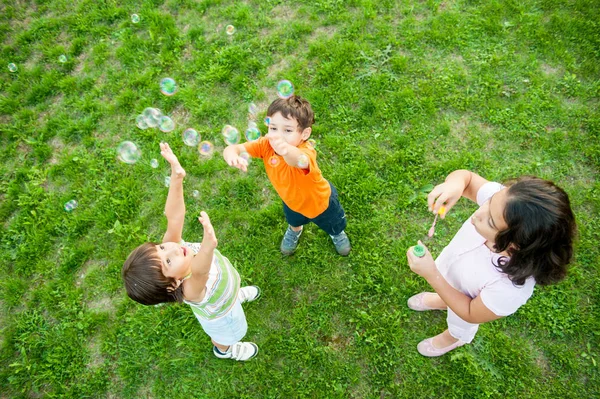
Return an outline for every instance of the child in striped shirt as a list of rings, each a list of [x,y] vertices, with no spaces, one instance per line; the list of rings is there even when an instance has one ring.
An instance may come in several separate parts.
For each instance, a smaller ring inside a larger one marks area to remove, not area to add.
[[[182,183],[186,173],[167,143],[160,143],[161,155],[171,164],[171,180],[165,208],[165,213],[168,223],[166,232],[161,243],[145,243],[135,249],[128,257],[123,266],[122,273],[127,293],[133,300],[145,305],[153,305],[165,302],[183,302],[189,305],[206,333],[211,337],[214,355],[219,358],[226,358],[243,361],[253,358],[258,352],[258,346],[251,342],[241,342],[247,331],[246,319],[241,304],[256,300],[260,295],[260,289],[255,286],[240,287],[240,276],[229,260],[216,249],[218,243],[213,227],[207,214],[202,211],[199,220],[205,230],[202,244],[185,242],[182,238],[182,232],[185,214],[185,208]]]

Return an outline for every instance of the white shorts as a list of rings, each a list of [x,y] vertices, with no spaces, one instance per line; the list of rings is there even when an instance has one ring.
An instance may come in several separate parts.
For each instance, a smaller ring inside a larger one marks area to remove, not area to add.
[[[462,319],[454,312],[448,307],[447,312],[447,323],[449,332],[452,337],[459,339],[464,342],[469,343],[472,341],[476,334],[479,326],[479,324],[475,324],[467,322]]]
[[[230,311],[221,317],[213,320],[209,320],[196,316],[206,334],[210,336],[213,341],[224,346],[232,345],[240,341],[245,336],[248,327],[243,309],[238,298],[236,300]]]

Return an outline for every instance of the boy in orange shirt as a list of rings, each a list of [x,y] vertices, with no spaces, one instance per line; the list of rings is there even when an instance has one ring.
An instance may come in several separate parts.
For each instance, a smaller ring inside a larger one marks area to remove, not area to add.
[[[312,131],[311,127],[314,122],[314,114],[308,101],[298,96],[292,96],[287,99],[277,99],[268,107],[267,114],[269,121],[269,133],[257,141],[227,146],[223,154],[225,161],[231,166],[246,171],[248,163],[240,154],[246,152],[253,157],[263,159],[267,175],[283,202],[284,214],[289,225],[282,240],[280,250],[285,255],[290,255],[295,251],[304,225],[312,221],[323,230],[330,235],[338,253],[344,256],[348,255],[351,249],[350,242],[344,230],[347,224],[345,214],[338,199],[337,191],[331,183],[324,179],[316,161],[316,152],[307,141]]]

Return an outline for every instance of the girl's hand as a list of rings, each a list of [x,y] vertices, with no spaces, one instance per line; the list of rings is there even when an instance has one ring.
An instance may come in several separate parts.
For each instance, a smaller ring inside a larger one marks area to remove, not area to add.
[[[172,173],[175,173],[179,177],[183,178],[186,174],[185,170],[181,166],[177,157],[173,152],[169,145],[165,141],[160,143],[161,154],[163,157],[171,166]]]
[[[278,155],[283,156],[287,155],[289,146],[290,144],[287,143],[280,134],[272,133],[268,133],[265,137],[268,139],[271,146]]]
[[[462,196],[464,189],[463,185],[450,182],[445,182],[434,187],[434,189],[428,194],[427,199],[429,210],[436,214],[440,213],[440,217],[444,219],[447,213],[456,203]],[[445,211],[444,212],[439,212],[442,206],[445,206]]]
[[[237,154],[233,153],[228,153],[223,155],[226,162],[228,165],[239,169],[244,172],[247,172],[248,161]]]
[[[202,247],[208,247],[213,249],[217,247],[218,241],[215,234],[214,229],[208,216],[206,212],[202,211],[200,217],[198,218],[199,222],[203,225],[204,230],[204,234],[203,239],[201,243]]]
[[[425,255],[421,257],[414,255],[413,250],[414,247],[410,247],[407,252],[407,257],[408,263],[412,271],[421,276],[425,278],[426,280],[433,276],[437,273],[437,268],[433,258],[427,247],[424,246],[420,240],[417,242],[425,247]]]

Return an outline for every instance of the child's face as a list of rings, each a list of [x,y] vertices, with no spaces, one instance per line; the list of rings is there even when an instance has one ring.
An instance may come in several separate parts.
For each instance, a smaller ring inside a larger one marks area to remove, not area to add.
[[[472,216],[471,221],[478,233],[484,237],[490,243],[495,243],[495,238],[498,232],[505,230],[508,226],[503,216],[504,210],[506,205],[508,189],[505,188],[495,194],[476,211]]]
[[[193,255],[190,250],[174,242],[167,242],[156,245],[157,254],[161,261],[163,274],[167,277],[171,277],[176,279],[180,279],[188,275],[191,270],[191,262]]]
[[[270,133],[280,134],[284,141],[296,147],[309,138],[311,133],[311,127],[307,128],[301,131],[295,118],[285,118],[279,111],[270,117],[269,127],[268,128]]]

